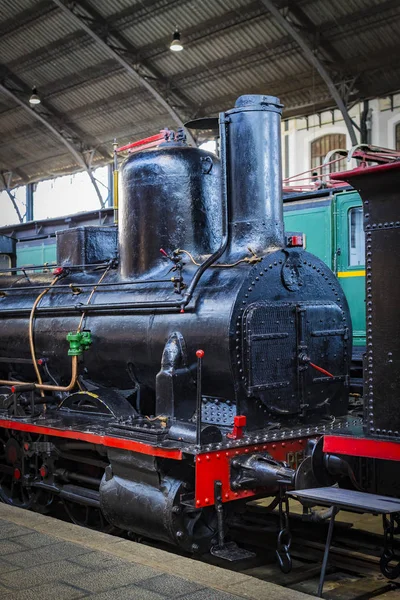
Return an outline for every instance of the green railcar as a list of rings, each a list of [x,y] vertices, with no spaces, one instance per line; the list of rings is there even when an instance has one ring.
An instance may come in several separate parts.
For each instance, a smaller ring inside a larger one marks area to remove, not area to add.
[[[338,191],[333,190],[287,195],[284,200],[284,215],[286,232],[302,232],[305,237],[305,245],[308,251],[318,256],[329,266],[339,279],[347,298],[352,318],[354,355],[359,357],[365,348],[366,338],[365,292],[365,253],[362,203],[359,194],[353,190]]]
[[[17,242],[17,266],[24,267],[38,265],[55,265],[57,253],[56,250],[56,240],[53,236],[52,238],[24,241]]]

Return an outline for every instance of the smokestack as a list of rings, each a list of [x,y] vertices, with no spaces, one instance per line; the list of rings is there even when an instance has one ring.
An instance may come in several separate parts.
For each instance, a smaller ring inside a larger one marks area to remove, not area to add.
[[[245,255],[248,247],[259,255],[284,246],[284,229],[283,220],[281,166],[281,120],[282,106],[278,98],[272,96],[254,95],[245,95],[238,98],[233,109],[225,113],[227,128],[227,153],[229,212],[229,239],[228,253],[231,258]]]

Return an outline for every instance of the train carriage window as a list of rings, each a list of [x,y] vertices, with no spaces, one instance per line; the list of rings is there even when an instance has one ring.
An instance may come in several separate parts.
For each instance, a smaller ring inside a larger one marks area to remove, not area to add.
[[[362,207],[356,207],[349,210],[348,214],[349,234],[349,266],[356,266],[365,265],[365,236],[363,228],[363,211]]]
[[[315,139],[311,144],[311,169],[321,166],[328,152],[337,149],[342,149],[346,148],[346,134],[328,134]],[[341,171],[346,169],[346,160],[345,158],[329,166],[329,172]]]

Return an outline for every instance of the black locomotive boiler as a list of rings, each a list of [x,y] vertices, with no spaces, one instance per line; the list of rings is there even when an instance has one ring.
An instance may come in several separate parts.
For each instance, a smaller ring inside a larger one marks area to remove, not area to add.
[[[298,236],[285,239],[282,217],[280,123],[282,105],[275,96],[241,96],[233,109],[220,114],[220,157],[186,145],[183,134],[168,137],[159,147],[132,154],[123,164],[118,233],[114,227],[93,227],[65,230],[58,235],[58,267],[52,274],[8,269],[0,277],[0,338],[1,432],[0,497],[7,503],[44,510],[57,498],[63,501],[73,520],[95,527],[103,523],[195,551],[207,551],[218,530],[221,538],[223,516],[250,497],[275,495],[281,482],[295,485],[293,468],[303,455],[308,440],[332,429],[347,428],[348,369],[351,356],[351,324],[346,300],[335,277],[319,259],[305,251]]]

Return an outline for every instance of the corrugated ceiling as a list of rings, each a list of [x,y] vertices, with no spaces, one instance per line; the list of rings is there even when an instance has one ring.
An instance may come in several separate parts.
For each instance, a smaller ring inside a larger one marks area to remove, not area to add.
[[[73,4],[87,14],[98,13],[91,25],[103,37],[110,33],[130,50],[122,55],[140,75],[147,77],[183,120],[216,113],[232,106],[236,97],[243,93],[265,93],[279,96],[285,105],[284,116],[307,114],[333,106],[327,88],[295,43],[275,21],[260,0],[79,0],[74,3],[62,0],[67,7]],[[36,85],[44,104],[35,110],[48,119],[87,161],[93,149],[92,166],[103,164],[111,158],[114,136],[120,143],[150,135],[167,126],[173,129],[177,127],[166,107],[162,105],[68,14],[52,0],[0,0],[0,47],[2,83],[27,104],[31,87]],[[400,90],[400,0],[276,0],[276,4],[301,31],[336,81],[353,80],[351,102],[363,98],[386,95]],[[82,169],[66,146],[42,123],[10,97],[0,92],[0,172],[12,172],[12,186]],[[168,49],[171,34],[177,24],[182,33],[184,51],[175,54]]]

